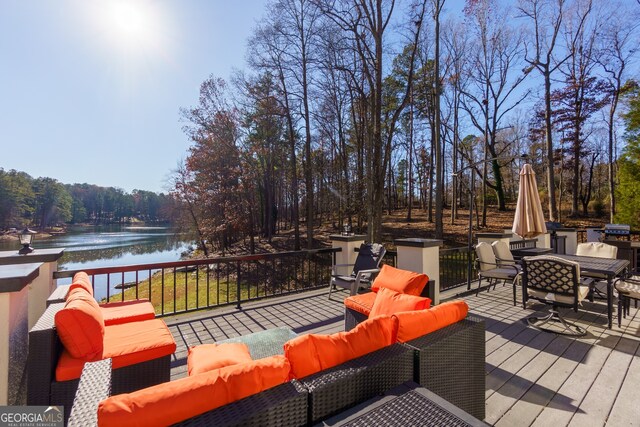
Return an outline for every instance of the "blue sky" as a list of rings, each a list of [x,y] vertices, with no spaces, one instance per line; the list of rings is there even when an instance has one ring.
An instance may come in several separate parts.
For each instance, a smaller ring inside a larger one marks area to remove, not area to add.
[[[197,104],[199,84],[211,74],[227,78],[233,68],[243,68],[245,60],[246,42],[256,21],[262,16],[265,0],[127,0],[1,0],[0,8],[0,168],[22,170],[35,177],[48,176],[65,183],[85,182],[105,186],[114,186],[130,191],[135,188],[156,191],[165,191],[168,174],[186,154],[189,142],[182,129],[178,109]]]

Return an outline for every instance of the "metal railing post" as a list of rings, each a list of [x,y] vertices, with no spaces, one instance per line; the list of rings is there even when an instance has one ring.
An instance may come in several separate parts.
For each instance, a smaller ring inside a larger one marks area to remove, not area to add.
[[[237,265],[237,271],[236,286],[237,300],[237,304],[236,306],[238,310],[241,310],[241,303],[240,276],[241,272],[240,263],[238,260]]]

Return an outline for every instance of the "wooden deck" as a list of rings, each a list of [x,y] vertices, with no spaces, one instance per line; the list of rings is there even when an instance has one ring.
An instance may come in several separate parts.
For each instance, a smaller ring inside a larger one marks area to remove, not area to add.
[[[619,329],[615,319],[613,330],[608,330],[605,302],[585,303],[579,313],[569,313],[566,318],[576,321],[588,331],[587,336],[574,339],[534,330],[526,325],[524,319],[536,310],[513,306],[511,287],[499,287],[495,290],[465,297],[473,315],[486,319],[486,361],[487,381],[485,421],[496,426],[615,426],[640,425],[640,402],[637,398],[637,391],[640,384],[640,319],[635,308]],[[172,378],[184,377],[186,369],[186,355],[188,346],[217,341],[279,326],[287,326],[299,333],[315,332],[332,333],[343,329],[343,311],[342,300],[347,293],[336,292],[329,301],[325,289],[247,304],[240,310],[229,308],[166,319],[178,345],[172,365]]]

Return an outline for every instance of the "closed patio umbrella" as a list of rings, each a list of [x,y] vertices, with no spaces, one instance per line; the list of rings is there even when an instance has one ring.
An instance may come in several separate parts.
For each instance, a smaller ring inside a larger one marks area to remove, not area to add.
[[[512,231],[523,238],[532,238],[547,232],[543,212],[535,178],[535,173],[530,164],[524,164],[520,172],[519,191]]]

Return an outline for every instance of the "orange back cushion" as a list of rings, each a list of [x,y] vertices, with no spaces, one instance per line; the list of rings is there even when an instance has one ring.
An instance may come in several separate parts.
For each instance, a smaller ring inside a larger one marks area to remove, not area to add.
[[[242,343],[226,343],[224,344],[206,344],[194,346],[189,348],[187,362],[189,376],[216,369],[241,363],[246,363],[252,361],[249,350],[246,344]]]
[[[69,289],[69,293],[76,288],[82,288],[86,290],[93,297],[93,289],[90,278],[85,272],[82,271],[75,274],[73,278],[72,283]],[[69,295],[68,293],[67,298],[68,300]]]
[[[423,310],[429,308],[431,303],[431,299],[412,295],[402,294],[386,288],[381,288],[378,292],[369,316],[374,317],[381,315],[390,315],[401,312],[419,310]]]
[[[414,339],[457,322],[465,318],[468,312],[468,305],[463,300],[444,303],[426,310],[414,311],[410,311],[394,314],[394,317],[398,319],[398,327],[397,340],[400,342],[406,342]]]
[[[99,403],[98,410],[98,425],[123,427],[132,426],[164,426],[171,425],[284,383],[288,380],[290,365],[285,357],[278,355],[246,363],[234,365],[150,387],[127,394],[115,395]]]
[[[375,318],[371,318],[361,323],[349,332],[341,332],[330,335],[324,335],[308,334],[297,337],[284,344],[284,352],[291,365],[291,378],[303,378],[323,370],[327,369],[385,347],[394,343],[396,339],[397,320],[389,316],[380,316]]]
[[[103,339],[105,331],[104,322],[101,310],[96,301],[83,289],[75,289],[70,291],[64,308],[55,314],[55,325],[61,341],[69,353],[75,358],[87,360],[96,360],[101,358],[103,351]]]
[[[419,296],[422,292],[429,279],[427,275],[405,270],[398,269],[388,265],[383,265],[382,269],[372,284],[372,289],[375,293],[381,288],[387,288],[400,293]]]

